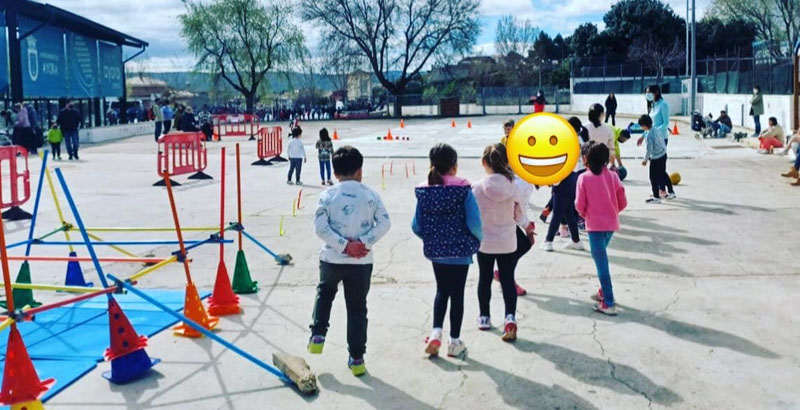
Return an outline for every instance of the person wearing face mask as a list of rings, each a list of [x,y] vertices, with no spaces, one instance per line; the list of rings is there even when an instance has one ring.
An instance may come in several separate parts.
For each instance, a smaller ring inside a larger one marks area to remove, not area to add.
[[[764,114],[764,109],[763,98],[760,91],[760,86],[756,85],[753,88],[753,94],[750,101],[751,107],[750,114],[753,118],[755,126],[755,130],[752,136],[756,137],[760,136],[761,132],[760,116]]]
[[[653,122],[652,128],[657,130],[665,139],[665,146],[668,142],[668,135],[670,134],[669,125],[670,108],[668,104],[663,98],[660,87],[656,84],[652,84],[647,87],[645,96],[649,106],[648,114],[651,118]],[[637,141],[637,145],[640,147],[644,140],[644,137],[640,137]]]

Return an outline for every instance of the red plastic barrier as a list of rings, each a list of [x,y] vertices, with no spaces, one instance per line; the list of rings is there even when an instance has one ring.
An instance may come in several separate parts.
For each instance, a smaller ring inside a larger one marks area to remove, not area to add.
[[[159,150],[157,162],[157,174],[161,176],[163,172],[167,172],[169,176],[172,176],[195,173],[188,178],[193,179],[210,179],[212,178],[203,172],[206,168],[207,164],[207,153],[202,132],[193,132],[189,133],[172,133],[162,136],[158,141]],[[164,181],[160,178],[153,186],[164,186]],[[172,185],[180,185],[174,181]]]
[[[11,208],[2,214],[3,218],[11,220],[30,219],[31,215],[18,207],[25,203],[30,197],[30,176],[28,166],[28,151],[22,146],[8,146],[0,147],[0,208]],[[22,161],[18,162],[17,159],[24,159],[24,168],[22,168]]]
[[[257,118],[253,115],[249,114],[244,114],[240,115],[218,115],[213,117],[214,133],[221,138],[227,136],[248,136],[252,139],[255,139],[255,135],[258,130]]]
[[[272,165],[272,161],[286,161],[280,155],[282,152],[282,128],[277,126],[275,127],[266,127],[259,129],[258,133],[257,152],[259,160],[251,164],[253,165]],[[273,157],[267,161],[268,157]]]

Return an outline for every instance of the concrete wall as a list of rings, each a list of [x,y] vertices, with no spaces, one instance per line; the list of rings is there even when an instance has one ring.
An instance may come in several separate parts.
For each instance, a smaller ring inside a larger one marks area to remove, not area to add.
[[[420,116],[434,116],[439,115],[438,106],[434,105],[403,105],[403,117]],[[486,115],[497,114],[518,115],[519,110],[519,106],[515,104],[513,105],[486,105]],[[460,115],[483,115],[483,106],[478,104],[460,104]],[[532,113],[533,107],[527,103],[522,106],[522,114],[524,115]],[[562,104],[559,108],[561,112],[569,112],[570,105]],[[547,105],[544,111],[551,112],[555,112],[556,105]],[[389,113],[394,114],[393,106],[390,106]]]
[[[80,144],[91,144],[112,141],[142,135],[154,135],[155,122],[149,122],[144,122],[101,127],[81,129],[79,132]]]
[[[754,128],[753,119],[749,115],[750,107],[750,95],[740,94],[698,94],[698,106],[701,107],[701,112],[705,115],[712,113],[716,119],[721,110],[726,110],[732,121],[733,125],[749,128]],[[787,131],[791,130],[792,124],[792,97],[788,95],[764,95],[764,108],[765,112],[760,120],[763,128],[767,126],[767,119],[770,117],[776,117],[780,125]]]
[[[619,114],[641,115],[647,113],[647,105],[644,94],[615,94],[618,106],[616,112]],[[579,112],[588,113],[589,107],[594,103],[604,104],[607,94],[571,94],[571,107],[574,112]],[[671,115],[683,115],[682,111],[682,96],[679,94],[664,94],[664,98],[670,106]]]

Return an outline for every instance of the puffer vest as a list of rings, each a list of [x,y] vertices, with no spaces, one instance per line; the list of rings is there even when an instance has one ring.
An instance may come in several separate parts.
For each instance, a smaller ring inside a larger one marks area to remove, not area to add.
[[[436,185],[415,188],[415,192],[417,199],[417,222],[419,226],[424,246],[423,251],[427,259],[469,257],[476,253],[480,246],[480,241],[473,236],[466,224],[465,200],[472,190],[470,186],[446,186]]]

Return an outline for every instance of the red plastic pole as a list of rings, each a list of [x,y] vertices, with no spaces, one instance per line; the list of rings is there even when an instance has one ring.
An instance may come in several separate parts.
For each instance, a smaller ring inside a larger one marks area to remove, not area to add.
[[[6,297],[7,308],[9,312],[14,312],[14,302],[13,293],[11,285],[10,270],[9,271],[8,259],[4,229],[4,224],[0,221],[0,256],[2,267],[2,272]],[[12,186],[17,184],[15,182]],[[13,323],[12,326],[16,326]]]
[[[186,249],[184,243],[179,221],[175,202],[170,179],[168,173],[164,172],[162,175],[167,189],[169,199],[179,245],[180,251],[183,261],[183,263],[187,284],[191,284],[192,280],[190,272]]]
[[[237,186],[237,199],[238,215],[237,220],[240,227],[242,223],[242,202],[241,185],[240,154],[240,147],[238,142],[236,145],[236,164]],[[243,237],[240,229],[238,235],[238,250],[242,252],[242,247]]]
[[[25,311],[25,316],[30,316],[56,308],[61,307],[106,294],[114,293],[118,287],[112,285],[111,287],[97,291],[98,292],[89,293],[78,296],[31,309]]]
[[[225,175],[226,151],[225,147],[221,147],[221,181],[220,204],[220,239],[224,239],[225,225],[224,227],[225,203]],[[224,260],[224,242],[220,241],[220,261]]]

